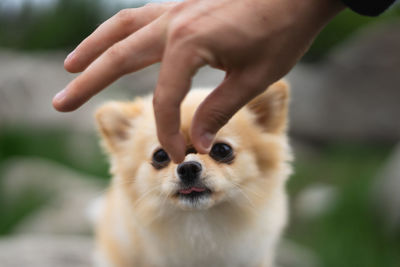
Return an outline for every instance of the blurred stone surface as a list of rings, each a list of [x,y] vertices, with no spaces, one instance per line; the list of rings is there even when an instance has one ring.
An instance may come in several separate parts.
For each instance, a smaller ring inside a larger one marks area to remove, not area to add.
[[[16,227],[14,231],[18,233],[53,234],[86,234],[92,232],[92,226],[88,217],[88,211],[90,206],[95,199],[101,196],[105,189],[105,184],[98,178],[86,176],[53,162],[47,160],[36,158],[15,158],[3,163],[2,184],[5,194],[2,198],[12,203],[14,199],[19,197],[27,192],[32,192],[45,196],[47,200],[46,204],[39,210],[32,214]]]
[[[60,53],[50,53],[24,54],[8,51],[0,51],[0,124],[24,124],[28,126],[41,127],[60,127],[69,128],[87,131],[93,129],[93,114],[96,107],[107,99],[128,99],[149,89],[150,84],[149,77],[153,77],[153,70],[149,69],[135,74],[133,84],[131,79],[124,79],[111,86],[113,90],[106,90],[100,93],[98,97],[94,98],[76,112],[64,114],[54,110],[51,105],[51,101],[54,95],[68,84],[76,75],[69,74],[63,68],[64,55]],[[128,92],[118,88],[133,88]]]
[[[154,90],[158,75],[159,65],[157,64],[144,69],[133,74],[127,75],[93,98],[86,104],[73,113],[59,113],[52,108],[51,101],[54,95],[68,84],[76,75],[69,74],[63,68],[64,53],[54,53],[22,54],[9,51],[0,51],[0,125],[21,124],[36,127],[48,127],[65,128],[86,131],[93,131],[93,112],[102,103],[109,100],[124,100],[131,99],[138,95],[146,94]],[[224,72],[204,68],[199,71],[194,82],[194,86],[213,86],[223,79]]]
[[[92,266],[93,245],[93,241],[90,237],[80,236],[48,235],[21,235],[17,236],[0,238],[0,267],[20,267],[24,266],[35,267],[87,267]],[[288,240],[284,240],[280,245],[277,257],[277,266],[282,267],[316,267],[320,266],[317,257],[311,251]]]
[[[79,236],[67,236],[23,235],[10,238],[5,237],[0,239],[0,266],[3,267],[59,267],[86,267],[91,266],[92,252],[92,248],[93,242],[91,238]]]
[[[296,136],[325,140],[380,140],[391,141],[400,139],[400,124],[397,117],[400,112],[398,101],[400,97],[400,76],[398,72],[400,66],[400,22],[393,22],[370,28],[359,34],[331,53],[326,62],[313,65],[298,64],[288,76],[293,88],[291,115],[291,130]],[[62,127],[81,130],[93,130],[93,114],[96,107],[104,101],[115,99],[130,99],[137,95],[144,94],[153,90],[157,81],[159,65],[152,66],[133,74],[126,76],[93,98],[76,112],[64,114],[56,112],[51,106],[51,100],[54,94],[66,86],[76,76],[67,73],[63,68],[64,53],[23,54],[7,51],[0,51],[0,124],[22,124],[38,127]],[[194,80],[193,87],[215,86],[224,78],[224,72],[205,67],[199,71]]]
[[[325,140],[373,140],[396,141],[400,140],[400,125],[399,121],[400,107],[399,103],[400,95],[400,22],[397,21],[372,28],[368,28],[334,51],[323,65],[300,68],[295,68],[288,76],[292,83],[293,90],[291,120],[293,133],[303,137]]]
[[[400,143],[399,143],[385,166],[382,171],[378,176],[376,180],[377,181],[373,192],[374,193],[373,198],[377,208],[378,213],[380,214],[380,218],[384,219],[387,227],[390,232],[396,231],[400,231],[400,192],[399,194],[400,186]]]
[[[282,239],[279,245],[276,258],[276,263],[277,267],[316,267],[321,266],[318,258],[316,254],[311,250],[305,247],[287,239]]]
[[[310,185],[301,191],[293,202],[293,210],[296,216],[303,220],[309,220],[314,219],[324,214],[329,211],[334,207],[337,202],[338,196],[338,192],[337,188],[331,185],[319,183],[317,184]]]

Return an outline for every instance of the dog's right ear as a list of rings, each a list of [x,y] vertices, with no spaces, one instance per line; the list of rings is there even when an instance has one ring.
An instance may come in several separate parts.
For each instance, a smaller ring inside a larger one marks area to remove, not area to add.
[[[106,148],[110,152],[117,152],[119,145],[129,138],[129,133],[132,129],[133,125],[132,124],[133,119],[139,115],[142,111],[142,105],[140,100],[136,100],[135,102],[109,102],[102,106],[97,110],[95,115],[98,127],[99,130],[103,138]]]
[[[287,131],[288,111],[290,94],[289,85],[285,81],[281,80],[269,86],[269,88],[263,93],[258,96],[249,103],[248,102],[247,106],[256,116],[256,121],[258,124],[266,132],[274,134],[281,134]]]

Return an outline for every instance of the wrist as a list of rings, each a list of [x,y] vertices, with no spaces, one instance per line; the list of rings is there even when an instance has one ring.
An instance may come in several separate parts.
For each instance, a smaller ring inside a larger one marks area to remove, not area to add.
[[[311,18],[314,18],[315,21],[325,24],[335,17],[339,13],[345,9],[346,7],[341,0],[302,0],[298,1],[294,1],[298,4],[297,8],[302,11]]]
[[[341,0],[289,0],[291,7],[290,13],[292,23],[296,23],[299,30],[301,28],[309,32],[314,32],[315,35],[322,30],[322,28],[338,14],[346,8],[346,7]]]

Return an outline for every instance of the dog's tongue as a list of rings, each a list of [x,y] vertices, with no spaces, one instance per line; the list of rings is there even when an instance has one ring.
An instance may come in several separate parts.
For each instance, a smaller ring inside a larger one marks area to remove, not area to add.
[[[189,194],[193,192],[202,192],[206,190],[205,188],[194,187],[190,187],[192,188],[184,189],[179,190],[179,193],[184,194]]]

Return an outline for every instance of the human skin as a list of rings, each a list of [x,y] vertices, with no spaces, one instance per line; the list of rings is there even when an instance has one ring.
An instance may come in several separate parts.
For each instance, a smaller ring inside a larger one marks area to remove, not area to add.
[[[72,111],[79,107],[91,97],[125,74],[134,72],[157,62],[162,62],[153,101],[159,141],[174,162],[178,163],[184,160],[187,145],[180,131],[180,104],[190,89],[192,77],[201,66],[208,65],[225,71],[226,75],[223,81],[202,103],[197,110],[192,122],[190,134],[193,145],[199,153],[208,153],[216,133],[237,111],[252,99],[264,91],[268,86],[282,77],[290,70],[307,50],[316,36],[325,25],[345,7],[339,0],[189,0],[177,3],[150,4],[140,8],[122,10],[101,25],[74,50],[65,60],[64,66],[67,71],[75,73],[82,72],[79,76],[69,83],[66,88],[54,97],[53,106],[60,111]]]

